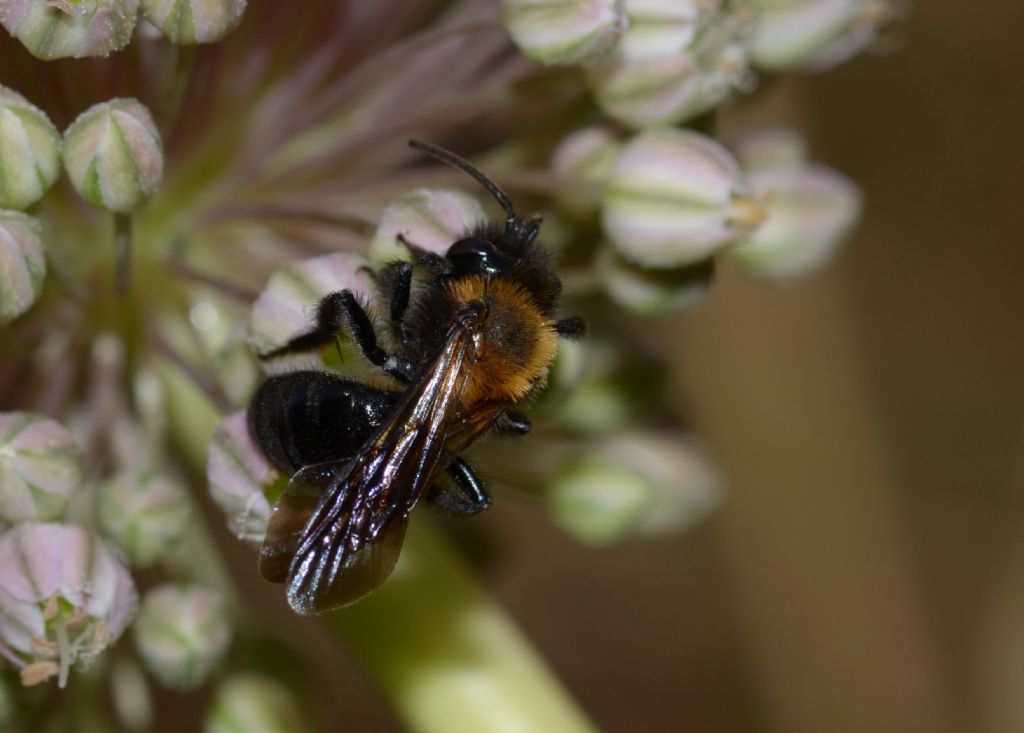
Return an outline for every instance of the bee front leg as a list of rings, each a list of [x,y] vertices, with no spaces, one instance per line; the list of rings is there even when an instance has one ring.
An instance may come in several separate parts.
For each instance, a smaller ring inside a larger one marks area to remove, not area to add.
[[[488,508],[490,504],[490,498],[485,489],[483,483],[468,463],[460,458],[455,458],[447,467],[446,472],[452,481],[452,486],[441,486],[436,483],[431,486],[426,497],[433,505],[443,510],[456,515],[465,516],[476,514]]]

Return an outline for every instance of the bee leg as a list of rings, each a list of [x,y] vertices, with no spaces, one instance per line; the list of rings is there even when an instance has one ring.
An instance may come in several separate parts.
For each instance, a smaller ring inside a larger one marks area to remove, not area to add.
[[[572,316],[560,320],[555,323],[555,329],[559,336],[572,340],[582,339],[586,332],[586,325],[583,319],[578,316]]]
[[[382,270],[378,279],[378,283],[381,294],[389,303],[391,328],[393,334],[403,346],[409,346],[412,340],[412,336],[403,320],[409,304],[412,281],[413,265],[408,262],[398,261],[386,265]]]
[[[490,498],[485,489],[482,482],[467,462],[460,458],[455,458],[448,466],[446,471],[452,482],[452,486],[442,486],[436,483],[429,488],[426,498],[435,506],[450,513],[463,516],[475,514],[488,508],[490,504]]]
[[[512,411],[508,411],[500,415],[495,422],[494,427],[499,433],[517,435],[525,435],[529,433],[532,427],[531,421],[520,413]]]

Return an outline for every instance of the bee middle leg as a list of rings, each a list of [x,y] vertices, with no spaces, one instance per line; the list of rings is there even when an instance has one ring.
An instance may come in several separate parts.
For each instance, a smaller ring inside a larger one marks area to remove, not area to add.
[[[402,345],[408,347],[412,341],[412,336],[404,319],[410,301],[413,267],[412,263],[401,261],[396,261],[385,266],[378,275],[378,286],[381,294],[389,304],[389,310],[391,329],[393,335]]]
[[[466,516],[478,513],[488,508],[490,504],[490,498],[485,489],[483,483],[468,463],[460,458],[455,458],[447,467],[446,472],[451,480],[451,486],[444,486],[436,483],[431,486],[426,495],[427,500],[437,507],[452,514]]]

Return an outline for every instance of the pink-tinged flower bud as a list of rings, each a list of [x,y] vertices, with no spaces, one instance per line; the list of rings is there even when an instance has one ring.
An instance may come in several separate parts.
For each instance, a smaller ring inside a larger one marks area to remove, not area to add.
[[[348,289],[364,302],[371,302],[374,287],[367,260],[360,254],[341,252],[286,265],[272,273],[267,285],[253,305],[250,320],[250,343],[258,353],[265,353],[283,345],[293,338],[310,330],[315,322],[316,308],[322,298],[333,292]],[[294,356],[275,359],[262,365],[269,370],[285,370],[297,364],[309,365],[315,358],[315,354],[300,354]]]
[[[27,311],[37,300],[41,292],[46,271],[46,265],[42,242],[40,238],[41,226],[37,220],[20,212],[0,210],[0,326],[10,322]]]
[[[130,42],[135,27],[139,0],[0,0],[0,23],[13,36],[19,39],[35,57],[46,60],[69,57],[107,56],[110,52],[119,50]]]
[[[750,0],[751,9],[761,11],[749,47],[754,66],[767,71],[779,71],[796,68],[820,71],[845,61],[876,41],[881,33],[897,19],[898,13],[897,1],[891,0]]]
[[[685,435],[656,433],[647,431],[630,431],[605,439],[588,451],[568,460],[549,487],[547,495],[549,509],[555,522],[572,536],[586,544],[607,545],[633,535],[666,535],[684,531],[705,517],[722,499],[721,481],[705,452]]]
[[[503,0],[502,18],[515,43],[526,57],[543,65],[569,65],[590,63],[604,55],[610,50],[627,26],[622,0],[572,0],[568,2],[547,0]]]
[[[398,240],[399,235],[411,244],[431,252],[442,254],[446,253],[450,245],[474,228],[486,222],[486,215],[477,198],[460,191],[440,189],[418,189],[405,194],[384,209],[376,232],[368,247],[368,257],[373,266],[377,267],[394,260],[410,260],[409,249]]]
[[[31,104],[22,96],[13,90],[0,85],[0,208],[23,209],[38,201],[57,179],[60,173],[61,136],[43,111]]]
[[[70,497],[80,483],[82,458],[80,449],[66,429],[54,420],[40,415],[24,412],[0,413],[0,519],[14,523],[28,521],[47,521],[60,517],[67,507]]]
[[[23,685],[37,684],[57,675],[60,687],[65,685],[70,667],[77,662],[87,664],[118,638],[134,614],[137,598],[130,575],[121,561],[96,535],[79,526],[47,523],[22,523],[0,535],[0,641],[24,663],[20,672]]]
[[[142,9],[144,16],[170,40],[177,44],[197,44],[214,42],[221,39],[237,26],[245,9],[246,0],[142,0]]]
[[[224,681],[218,688],[205,717],[205,733],[290,733],[311,729],[297,701],[285,686],[269,678],[253,674],[236,674]]]
[[[755,229],[764,218],[763,204],[751,194],[735,160],[718,142],[696,132],[671,128],[643,131],[624,146],[604,191],[602,225],[619,253],[632,263],[645,267],[673,268],[701,261]]]
[[[569,214],[581,218],[591,215],[599,209],[603,188],[610,174],[615,160],[621,148],[621,142],[613,131],[605,127],[595,126],[576,131],[563,140],[553,155],[552,171],[558,183],[557,201]]]
[[[614,302],[640,316],[652,316],[689,309],[703,301],[709,291],[714,269],[711,259],[678,268],[668,269],[643,268],[627,262],[611,247],[603,246],[597,257],[596,273],[605,291]]]
[[[749,173],[766,169],[784,167],[801,164],[807,161],[807,146],[803,137],[797,131],[786,128],[767,128],[741,135],[726,142],[744,172]]]
[[[185,534],[192,512],[187,494],[179,484],[163,476],[149,472],[133,472],[120,475],[100,484],[98,498],[99,517],[104,531],[124,552],[131,563],[138,566],[148,566],[172,552]]]
[[[194,585],[187,586],[165,585],[149,591],[143,598],[133,630],[136,648],[146,667],[166,686],[179,689],[191,689],[203,683],[210,671],[223,657],[231,638],[231,631],[223,599],[219,593]]]
[[[209,446],[207,462],[207,476],[211,498],[226,514],[230,530],[241,540],[260,544],[265,536],[271,508],[265,492],[283,478],[272,468],[258,447],[253,443],[248,431],[246,413],[239,411],[225,418],[215,430]]]
[[[138,207],[158,189],[162,178],[164,154],[160,134],[148,109],[134,99],[115,99],[89,108],[70,125],[64,135],[64,164],[73,186],[89,203],[116,212],[128,212]]]

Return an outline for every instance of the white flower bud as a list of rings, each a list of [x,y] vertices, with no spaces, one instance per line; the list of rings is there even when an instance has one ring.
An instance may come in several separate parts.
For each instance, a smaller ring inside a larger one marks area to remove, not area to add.
[[[24,209],[39,200],[54,183],[60,174],[61,136],[44,112],[30,103],[22,96],[13,90],[0,85],[0,208]]]
[[[106,534],[119,546],[134,565],[147,566],[173,551],[186,532],[191,514],[188,496],[181,486],[167,478],[150,472],[121,474],[99,486],[98,504],[100,520]]]
[[[229,678],[218,687],[211,705],[205,716],[204,733],[288,733],[310,730],[310,726],[296,700],[284,686],[269,678],[252,674],[236,674]]]
[[[187,586],[164,585],[149,591],[143,599],[133,630],[136,647],[146,667],[166,686],[181,689],[191,689],[201,684],[215,665],[221,660],[230,642],[231,631],[222,597],[217,593],[195,585]]]
[[[215,430],[209,446],[207,462],[207,476],[211,498],[227,515],[230,528],[239,539],[260,544],[265,536],[271,508],[264,491],[283,478],[270,465],[258,447],[253,443],[248,431],[246,412],[240,411],[225,418]]]
[[[13,36],[19,39],[34,56],[46,60],[69,57],[107,56],[110,52],[121,49],[130,42],[135,27],[139,0],[0,0],[0,23]]]
[[[609,128],[595,126],[579,130],[566,137],[555,152],[552,161],[552,171],[558,183],[557,199],[559,204],[571,214],[581,218],[596,212],[599,208],[603,189],[622,144]]]
[[[404,194],[394,203],[387,206],[382,213],[377,230],[369,245],[367,256],[372,264],[377,267],[394,260],[410,260],[409,249],[397,240],[400,235],[411,244],[431,252],[442,255],[446,253],[451,244],[471,230],[487,221],[485,212],[476,197],[456,190],[423,188]]]
[[[116,212],[128,212],[138,207],[159,188],[163,172],[163,147],[158,129],[148,109],[134,99],[116,99],[90,107],[67,128],[64,137],[64,164],[73,186],[89,203]]]
[[[704,518],[721,500],[721,481],[704,451],[684,435],[634,431],[616,435],[601,442],[563,467],[548,489],[548,505],[554,519],[569,534],[587,544],[606,545],[632,535],[661,535],[681,532]]]
[[[630,264],[610,247],[604,246],[597,255],[596,272],[606,293],[617,304],[641,316],[652,316],[689,309],[700,303],[708,294],[714,270],[712,259],[673,269],[657,269],[645,268]]]
[[[0,519],[13,523],[27,521],[47,521],[60,517],[67,507],[70,497],[81,481],[81,451],[67,430],[55,421],[43,416],[25,412],[0,413]]]
[[[0,640],[26,664],[20,669],[23,685],[38,684],[56,675],[63,688],[71,665],[77,661],[86,664],[117,639],[133,615],[137,598],[130,575],[116,555],[94,534],[79,526],[44,523],[22,523],[0,535]]]
[[[882,31],[894,21],[897,15],[897,3],[892,0],[789,0],[783,3],[776,0],[750,0],[751,7],[760,12],[749,48],[754,65],[767,71],[779,71],[801,67],[811,70],[820,71],[845,61],[874,42]]]
[[[361,255],[348,252],[340,252],[286,265],[275,271],[271,276],[266,287],[254,303],[250,318],[250,343],[258,353],[270,351],[283,345],[293,338],[310,330],[314,324],[316,308],[322,298],[333,292],[349,289],[363,302],[372,302],[373,281],[367,269],[367,260]],[[298,363],[308,365],[315,357],[311,354],[300,354],[273,360],[262,365],[269,370],[286,370]]]
[[[589,63],[605,54],[611,49],[627,25],[622,0],[503,0],[503,21],[514,41],[526,57],[545,65],[569,65]]]
[[[727,141],[728,146],[735,156],[742,170],[749,174],[760,170],[798,165],[807,161],[807,145],[802,136],[794,130],[786,128],[768,128],[749,133]]]
[[[764,218],[763,204],[750,194],[736,162],[724,147],[710,138],[689,130],[662,128],[642,132],[624,146],[604,191],[602,225],[615,247],[626,259],[641,266],[673,268],[703,260],[757,227]]]
[[[142,0],[142,9],[144,16],[170,40],[177,44],[198,44],[218,41],[230,32],[239,22],[246,7],[246,0]]]
[[[42,243],[40,238],[41,226],[37,220],[20,212],[0,210],[0,327],[26,312],[37,300],[41,292],[46,271],[46,263]]]

